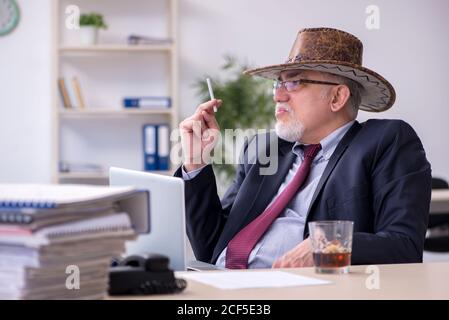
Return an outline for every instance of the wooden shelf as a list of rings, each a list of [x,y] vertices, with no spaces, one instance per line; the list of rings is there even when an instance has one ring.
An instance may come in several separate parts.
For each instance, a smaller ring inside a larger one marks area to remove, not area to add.
[[[86,173],[80,172],[61,172],[57,175],[59,179],[108,179],[108,174],[104,173],[97,173],[91,172],[93,173],[85,172]]]
[[[172,50],[173,46],[172,44],[159,44],[155,45],[105,45],[83,46],[63,46],[59,47],[59,52],[62,54],[87,53],[103,53],[124,52],[128,53],[137,52],[168,52]]]
[[[83,172],[62,172],[58,173],[58,179],[73,180],[82,180],[105,179],[109,179],[109,175],[107,173]],[[170,170],[166,171],[150,171],[150,173],[158,174],[163,175],[173,175],[174,171]]]
[[[113,109],[99,108],[97,109],[91,109],[69,110],[60,110],[58,114],[62,117],[67,117],[90,116],[130,116],[153,115],[171,115],[173,110],[169,108],[161,109]]]

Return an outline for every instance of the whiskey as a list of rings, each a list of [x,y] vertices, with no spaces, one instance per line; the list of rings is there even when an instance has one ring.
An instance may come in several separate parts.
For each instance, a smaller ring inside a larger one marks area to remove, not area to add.
[[[345,267],[350,265],[351,257],[351,253],[349,252],[331,253],[325,253],[320,252],[316,253],[313,253],[314,265],[319,268],[336,268]]]

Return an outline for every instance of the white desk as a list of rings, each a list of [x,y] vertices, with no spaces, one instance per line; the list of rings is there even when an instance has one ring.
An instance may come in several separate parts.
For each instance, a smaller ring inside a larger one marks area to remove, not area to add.
[[[187,288],[181,294],[143,296],[112,297],[108,299],[169,299],[194,300],[198,299],[205,300],[236,300],[247,299],[262,300],[267,299],[271,300],[324,299],[344,299],[348,300],[367,299],[449,299],[449,262],[443,263],[405,264],[379,265],[379,289],[367,289],[366,282],[370,274],[366,272],[368,266],[352,266],[349,275],[326,275],[316,274],[312,268],[280,269],[284,271],[331,281],[332,283],[327,285],[278,288],[242,289],[223,290],[194,281],[189,279]],[[176,272],[177,276],[182,278],[183,272]],[[258,272],[258,270],[247,270],[244,272]]]

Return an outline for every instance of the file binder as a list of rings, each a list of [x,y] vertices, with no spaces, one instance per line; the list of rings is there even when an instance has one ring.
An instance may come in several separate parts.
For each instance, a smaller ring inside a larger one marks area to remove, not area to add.
[[[158,170],[169,170],[169,155],[170,151],[169,134],[169,129],[168,125],[159,125],[157,128],[157,140],[158,162]]]
[[[171,106],[171,98],[169,97],[159,97],[153,96],[155,97],[127,97],[123,99],[123,106],[126,108],[170,108]]]
[[[129,240],[135,239],[135,234],[128,214],[124,212],[117,212],[117,213],[104,216],[90,218],[69,222],[47,226],[38,230],[33,231],[25,228],[16,227],[10,227],[0,224],[0,244],[7,244],[23,245],[32,248],[38,248],[41,246],[47,246],[51,244],[61,244],[70,241],[81,241],[107,239],[111,240],[115,237],[129,237]]]
[[[143,127],[144,171],[162,171],[169,170],[170,140],[169,142],[170,137],[169,126],[166,124],[148,124]]]
[[[106,215],[114,208],[128,213],[134,228],[139,233],[147,233],[149,229],[150,211],[149,192],[131,187],[109,187],[78,185],[51,185],[29,184],[0,184],[0,223],[7,224],[22,225],[32,228],[58,223],[77,220],[96,215]]]
[[[157,170],[157,125],[145,125],[143,128],[143,141],[144,147],[143,145],[144,153],[144,170],[147,171]]]

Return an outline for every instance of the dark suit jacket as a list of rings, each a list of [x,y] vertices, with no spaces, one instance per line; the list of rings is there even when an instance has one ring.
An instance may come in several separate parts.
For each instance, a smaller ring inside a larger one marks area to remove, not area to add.
[[[405,122],[398,120],[370,120],[362,124],[355,122],[342,139],[335,150],[323,174],[313,197],[307,217],[304,238],[308,236],[307,222],[319,220],[349,220],[354,221],[352,264],[372,264],[421,262],[431,195],[431,169],[420,140],[412,128]],[[279,163],[276,175],[260,175],[259,170],[264,162],[250,161],[246,156],[252,145],[257,143],[257,137],[246,144],[242,154],[243,163],[239,165],[234,181],[221,201],[217,193],[215,177],[211,165],[206,166],[194,179],[185,182],[187,232],[195,255],[198,260],[215,263],[219,255],[236,233],[262,213],[277,192],[295,158],[292,149],[293,144],[275,137],[278,142],[277,154]],[[271,139],[264,139],[268,149]],[[182,173],[179,168],[175,175],[181,177]]]

